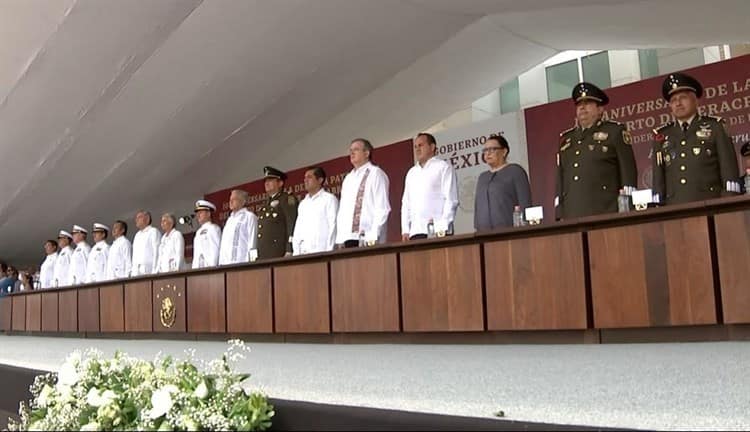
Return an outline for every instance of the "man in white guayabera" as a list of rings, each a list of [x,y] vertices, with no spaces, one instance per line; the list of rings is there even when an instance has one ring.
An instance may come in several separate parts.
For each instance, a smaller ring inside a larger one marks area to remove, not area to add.
[[[155,227],[151,226],[152,220],[150,212],[144,210],[140,210],[136,213],[135,220],[136,226],[138,230],[135,235],[132,247],[133,247],[131,277],[156,273],[158,256],[158,250],[161,238],[161,234]]]
[[[247,262],[253,260],[257,257],[256,241],[257,242],[258,219],[256,215],[246,208],[248,193],[243,190],[236,189],[231,192],[229,203],[231,213],[224,226],[222,234],[219,256],[219,265],[223,265]]]

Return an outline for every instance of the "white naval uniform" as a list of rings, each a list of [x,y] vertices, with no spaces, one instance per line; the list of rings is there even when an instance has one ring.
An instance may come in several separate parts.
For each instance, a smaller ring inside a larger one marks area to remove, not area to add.
[[[222,233],[219,260],[219,265],[249,262],[249,251],[257,248],[257,240],[258,218],[254,213],[244,207],[232,213],[226,221]]]
[[[59,250],[55,263],[53,278],[51,287],[54,288],[68,285],[70,267],[73,251],[73,250],[69,245]]]
[[[138,231],[135,235],[132,246],[132,261],[131,276],[137,276],[157,273],[158,253],[161,237],[161,233],[154,227],[149,225],[143,229]]]
[[[328,191],[321,189],[314,196],[309,194],[300,202],[292,242],[294,255],[306,254],[333,250],[336,236],[336,223],[338,207],[338,199]]]
[[[54,287],[54,276],[55,264],[57,257],[58,253],[56,252],[46,256],[41,266],[40,271],[40,287],[43,289],[50,288]]]
[[[336,225],[336,244],[342,244],[347,240],[357,240],[360,232],[365,232],[365,240],[376,240],[380,243],[386,242],[386,223],[391,209],[389,201],[389,178],[382,169],[368,161],[363,165],[350,171],[343,180]],[[353,231],[353,222],[359,188],[366,174],[364,190],[359,222],[359,226]]]
[[[449,224],[453,223],[459,202],[458,197],[457,179],[455,171],[449,163],[437,157],[432,157],[422,166],[418,163],[411,167],[406,177],[402,200],[401,217],[402,233],[410,235],[423,234],[428,234],[428,223],[432,220],[436,230],[447,230]]]
[[[76,247],[72,254],[69,270],[67,284],[70,285],[76,285],[84,283],[86,279],[86,275],[87,263],[91,247],[84,241],[82,241],[76,245]]]
[[[219,259],[219,251],[221,239],[221,228],[216,224],[210,221],[203,224],[195,233],[193,244],[193,252],[192,269],[211,267],[218,265]]]
[[[86,282],[89,283],[99,282],[105,280],[107,262],[109,250],[109,246],[105,240],[101,240],[92,247],[88,257],[86,276]]]
[[[115,239],[110,247],[107,263],[105,278],[108,280],[114,280],[129,277],[131,270],[131,243],[124,235]]]
[[[181,232],[173,228],[169,233],[163,235],[161,238],[158,251],[158,262],[156,270],[157,273],[163,273],[182,270],[184,263],[184,239]]]

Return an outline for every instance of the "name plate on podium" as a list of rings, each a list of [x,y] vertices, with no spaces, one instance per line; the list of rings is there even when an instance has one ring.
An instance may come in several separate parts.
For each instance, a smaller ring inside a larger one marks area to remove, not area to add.
[[[543,206],[536,206],[534,207],[529,207],[525,209],[525,218],[527,222],[531,225],[537,225],[542,223],[543,217]]]
[[[631,196],[633,204],[636,210],[640,211],[646,209],[649,204],[653,203],[653,194],[652,189],[642,189],[633,191]]]

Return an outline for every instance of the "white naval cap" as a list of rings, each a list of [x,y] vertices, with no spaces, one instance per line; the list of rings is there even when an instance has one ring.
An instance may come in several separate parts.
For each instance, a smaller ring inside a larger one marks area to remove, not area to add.
[[[195,207],[194,211],[205,210],[214,211],[216,210],[216,206],[212,203],[206,200],[197,200],[195,203]]]
[[[88,232],[87,230],[82,227],[78,225],[74,225],[72,231],[75,235],[75,233],[80,233],[87,234]]]
[[[58,239],[62,237],[66,237],[70,239],[72,239],[72,235],[67,231],[63,230],[60,230],[58,235]]]
[[[108,226],[105,225],[100,223],[94,223],[93,226],[93,232],[108,232],[110,231]]]

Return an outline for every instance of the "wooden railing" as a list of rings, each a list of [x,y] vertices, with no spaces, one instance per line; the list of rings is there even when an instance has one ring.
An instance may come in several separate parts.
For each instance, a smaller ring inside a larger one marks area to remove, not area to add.
[[[186,333],[278,334],[473,332],[687,326],[750,323],[750,199],[742,196],[637,212],[576,219],[558,223],[325,253],[55,289],[17,293],[0,298],[0,330],[15,332],[76,333]]]

